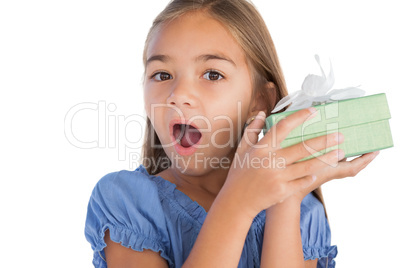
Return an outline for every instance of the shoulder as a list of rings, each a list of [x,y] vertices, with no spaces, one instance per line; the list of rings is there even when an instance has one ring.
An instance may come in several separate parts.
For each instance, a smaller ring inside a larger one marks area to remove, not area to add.
[[[328,261],[329,267],[336,264],[332,259],[337,255],[337,247],[331,245],[331,233],[327,218],[326,217],[323,204],[310,192],[303,200],[301,206],[301,213],[300,224],[303,247],[303,249],[305,260],[314,259],[319,259],[319,263]],[[318,267],[322,267],[319,264]]]
[[[133,223],[132,217],[140,218],[147,216],[148,220],[159,221],[163,212],[161,206],[161,202],[159,197],[157,184],[153,181],[144,168],[141,166],[134,171],[130,171],[124,170],[107,174],[100,179],[94,188],[89,201],[87,217],[87,224],[94,220],[101,222],[105,222],[116,225]],[[132,228],[131,225],[126,227]]]
[[[128,171],[124,170],[117,172],[110,173],[101,178],[95,186],[89,201],[85,226],[85,235],[95,252],[102,252],[106,244],[104,240],[105,231],[109,229],[111,240],[141,252],[145,248],[150,249],[156,252],[162,252],[162,256],[166,258],[166,252],[168,252],[168,237],[164,213],[159,196],[158,185],[146,171],[142,166],[133,171]]]
[[[305,223],[321,221],[326,221],[325,212],[323,204],[311,193],[310,192],[303,200],[301,204],[301,218],[302,222],[300,223]]]
[[[119,171],[110,173],[102,177],[97,183],[95,188],[112,187],[117,189],[122,188],[131,189],[131,185],[135,184],[137,188],[145,186],[153,188],[152,185],[155,185],[152,180],[151,177],[143,166],[139,166],[138,168],[132,171],[124,170]]]
[[[140,201],[145,198],[156,197],[158,196],[158,189],[157,185],[146,172],[144,168],[141,166],[133,171],[124,170],[107,174],[100,179],[92,192],[91,199],[98,200],[99,198],[117,202],[126,201]]]
[[[328,222],[325,213],[324,207],[322,203],[310,192],[303,200],[301,204],[300,217],[300,225],[303,244],[304,247],[322,247],[330,244],[331,234]]]

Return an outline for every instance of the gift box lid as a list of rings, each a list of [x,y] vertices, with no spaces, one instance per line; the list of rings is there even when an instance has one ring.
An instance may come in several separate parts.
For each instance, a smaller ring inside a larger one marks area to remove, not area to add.
[[[324,133],[333,132],[344,128],[383,120],[387,120],[391,118],[389,109],[385,93],[378,94],[362,97],[337,101],[330,103],[314,106],[317,110],[317,115],[310,120],[307,120],[301,125],[292,130],[287,137],[286,139],[318,133]],[[296,111],[289,111],[270,115],[266,120],[266,125],[263,131],[264,135],[272,126]]]

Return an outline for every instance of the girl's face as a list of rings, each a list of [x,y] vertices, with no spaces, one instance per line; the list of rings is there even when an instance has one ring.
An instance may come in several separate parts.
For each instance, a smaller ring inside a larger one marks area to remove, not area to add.
[[[195,175],[203,173],[215,168],[230,167],[228,163],[232,158],[237,146],[237,142],[244,124],[251,113],[252,80],[243,51],[227,29],[220,23],[202,12],[193,12],[180,17],[159,27],[151,39],[146,53],[147,58],[144,88],[144,94],[146,111],[163,146],[172,163],[172,168],[178,168],[187,174]]]

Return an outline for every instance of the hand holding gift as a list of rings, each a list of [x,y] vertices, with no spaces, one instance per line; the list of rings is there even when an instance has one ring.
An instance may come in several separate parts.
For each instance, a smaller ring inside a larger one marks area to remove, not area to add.
[[[273,114],[266,119],[266,129],[264,129],[264,134],[274,125],[299,109],[306,108],[315,105],[318,114],[312,119],[294,129],[280,145],[283,148],[320,136],[331,133],[338,132],[342,133],[344,137],[344,142],[338,147],[345,152],[345,157],[355,156],[391,147],[393,143],[389,123],[388,121],[391,117],[386,97],[384,93],[363,97],[364,91],[358,88],[353,87],[342,89],[336,89],[330,90],[334,83],[334,77],[332,65],[327,78],[321,66],[322,76],[312,75],[307,76],[302,86],[302,90],[294,93],[286,97],[280,101],[272,112],[281,110],[290,104],[287,110],[283,113]],[[303,160],[316,156],[321,155],[326,151],[316,151],[305,144],[306,149],[311,153],[310,157]],[[337,147],[333,147],[326,150],[339,149]],[[320,64],[318,56],[316,56],[316,60]]]
[[[289,120],[288,116],[302,109],[313,106],[317,111],[314,117],[295,128],[287,135],[286,139],[276,142],[275,146],[282,148],[291,148],[302,145],[305,150],[309,152],[310,156],[303,158],[302,161],[317,157],[325,163],[325,154],[333,150],[342,149],[345,159],[335,164],[328,162],[326,167],[313,174],[318,178],[312,185],[298,193],[294,196],[301,200],[309,193],[324,183],[333,179],[355,176],[363,169],[378,155],[378,151],[386,148],[393,147],[393,143],[389,123],[391,117],[386,97],[384,93],[363,97],[364,91],[355,87],[351,87],[343,89],[331,89],[334,83],[334,75],[331,65],[328,78],[321,67],[319,57],[315,57],[320,66],[322,75],[308,75],[303,82],[302,89],[282,99],[276,106],[272,112],[277,112],[287,107],[285,112],[270,115],[266,120],[266,125],[264,129],[264,135],[269,131],[274,131],[277,123],[282,120]],[[327,145],[331,142],[327,135],[331,133],[341,133],[339,145],[328,147],[323,151],[314,145],[314,138],[320,137],[327,140]],[[347,162],[346,157],[356,156],[363,155]]]

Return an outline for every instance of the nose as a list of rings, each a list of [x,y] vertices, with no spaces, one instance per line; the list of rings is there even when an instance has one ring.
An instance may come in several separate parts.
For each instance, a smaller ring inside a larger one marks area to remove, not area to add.
[[[173,105],[180,107],[194,108],[196,107],[197,99],[195,95],[194,95],[196,88],[195,90],[195,85],[194,85],[190,82],[185,79],[178,79],[177,78],[176,83],[173,83],[171,92],[168,98],[167,99],[167,103]]]

